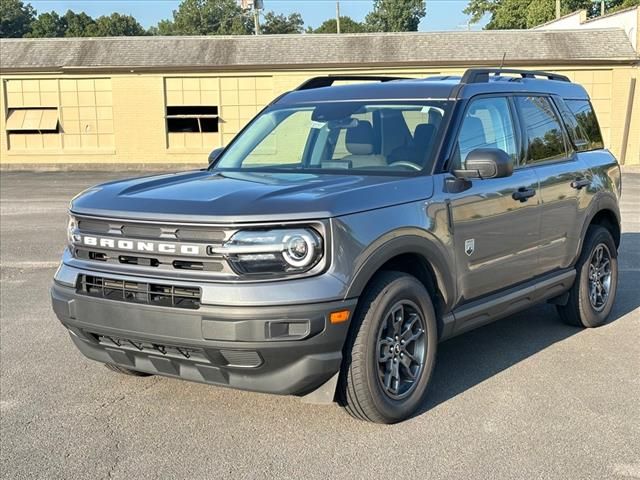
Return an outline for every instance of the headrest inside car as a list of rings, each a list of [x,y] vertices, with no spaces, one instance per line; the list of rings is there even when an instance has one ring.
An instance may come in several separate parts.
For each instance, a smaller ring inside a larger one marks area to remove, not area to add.
[[[346,149],[353,155],[369,155],[373,154],[374,147],[373,144],[373,129],[371,123],[368,121],[359,121],[356,127],[347,129],[346,134]]]

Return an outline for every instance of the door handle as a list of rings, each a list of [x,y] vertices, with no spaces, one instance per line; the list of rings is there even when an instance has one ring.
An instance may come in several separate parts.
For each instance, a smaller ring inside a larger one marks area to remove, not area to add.
[[[579,190],[591,184],[591,180],[583,178],[579,178],[571,182],[571,187],[575,189]]]
[[[536,190],[525,187],[520,187],[517,191],[513,192],[512,197],[514,200],[522,202],[526,202],[529,198],[535,196],[535,191]]]

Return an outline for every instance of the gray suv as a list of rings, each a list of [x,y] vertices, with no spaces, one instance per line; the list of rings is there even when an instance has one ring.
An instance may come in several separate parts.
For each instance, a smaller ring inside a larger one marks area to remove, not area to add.
[[[604,148],[599,126],[585,89],[560,75],[543,72],[499,69],[469,69],[463,76],[419,79],[344,76],[315,78],[274,100],[224,150],[212,152],[208,169],[117,181],[90,188],[71,201],[67,246],[51,291],[53,308],[82,354],[120,373],[139,376],[155,374],[261,392],[299,395],[312,402],[340,402],[355,418],[391,424],[413,415],[424,399],[441,341],[544,301],[555,304],[562,320],[580,327],[602,326],[611,310],[617,287],[621,177],[615,157]]]

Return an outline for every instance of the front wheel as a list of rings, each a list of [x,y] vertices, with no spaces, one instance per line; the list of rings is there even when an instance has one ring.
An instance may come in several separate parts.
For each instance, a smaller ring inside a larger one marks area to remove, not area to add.
[[[429,293],[415,277],[398,272],[383,272],[375,277],[361,298],[345,348],[345,355],[339,388],[340,401],[352,416],[364,420],[379,423],[395,423],[406,419],[418,409],[424,397],[435,363],[437,343],[437,327],[435,314]]]
[[[617,250],[611,234],[608,230],[600,226],[593,226],[588,229],[585,239],[582,252],[576,265],[576,278],[573,286],[569,291],[569,297],[566,305],[559,305],[557,309],[562,319],[569,324],[584,327],[596,327],[604,324],[613,306],[616,294],[618,271]]]

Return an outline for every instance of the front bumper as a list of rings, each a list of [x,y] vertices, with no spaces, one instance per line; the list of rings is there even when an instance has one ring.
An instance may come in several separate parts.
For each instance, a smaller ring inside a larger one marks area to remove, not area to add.
[[[324,383],[339,371],[342,358],[342,350],[349,323],[331,324],[328,319],[330,312],[347,309],[353,313],[356,300],[277,306],[216,306],[203,304],[196,310],[138,304],[86,296],[68,284],[54,282],[51,292],[53,308],[60,321],[69,330],[73,342],[86,357],[104,363],[109,363],[140,371],[240,389],[278,394],[306,394]],[[282,284],[273,288],[287,288]]]

